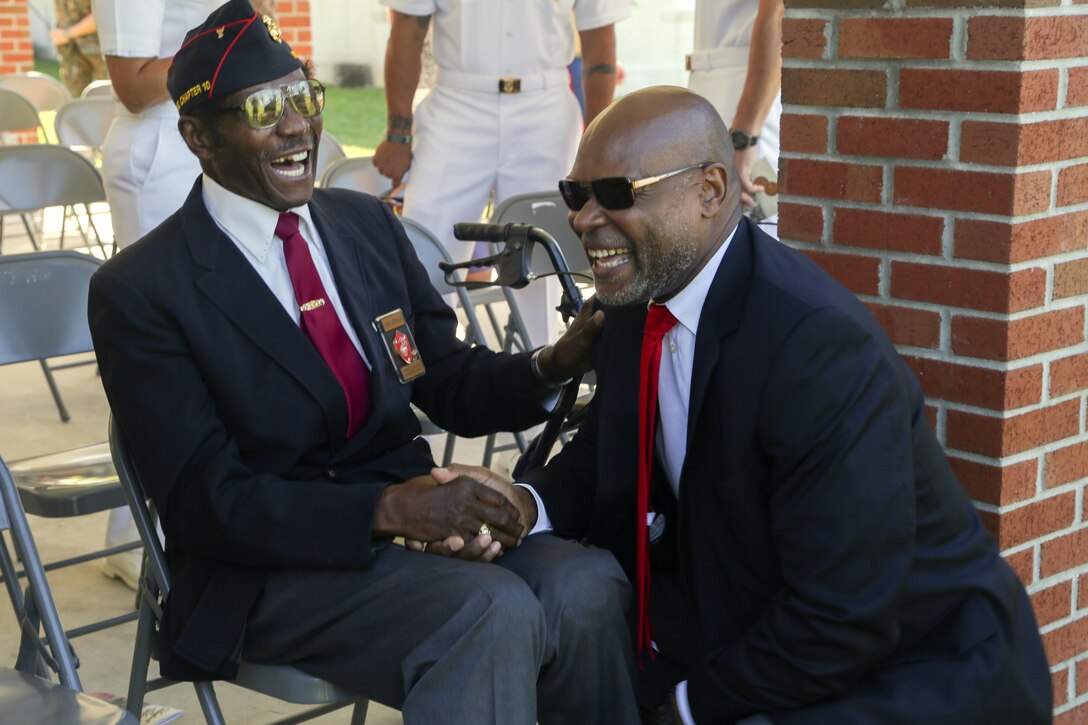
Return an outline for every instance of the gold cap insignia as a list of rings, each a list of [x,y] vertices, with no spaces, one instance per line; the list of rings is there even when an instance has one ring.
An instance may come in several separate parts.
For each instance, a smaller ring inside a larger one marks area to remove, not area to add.
[[[274,42],[278,43],[282,42],[282,33],[278,24],[267,14],[262,16],[262,21],[266,27],[270,36]]]
[[[221,26],[215,29],[215,31],[218,39],[224,39],[225,27]]]

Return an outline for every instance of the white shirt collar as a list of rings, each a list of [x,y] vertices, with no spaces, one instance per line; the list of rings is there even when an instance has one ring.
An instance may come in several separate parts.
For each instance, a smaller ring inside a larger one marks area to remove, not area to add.
[[[682,325],[694,335],[697,332],[702,310],[707,296],[725,253],[736,233],[736,227],[727,238],[694,279],[693,279],[664,304],[676,319]]]
[[[213,219],[233,240],[260,262],[264,263],[275,239],[275,231],[280,212],[251,199],[246,198],[228,190],[204,173],[202,179],[202,192],[205,205]],[[308,206],[304,205],[288,210],[300,216],[300,229],[304,238],[313,243],[317,238]]]

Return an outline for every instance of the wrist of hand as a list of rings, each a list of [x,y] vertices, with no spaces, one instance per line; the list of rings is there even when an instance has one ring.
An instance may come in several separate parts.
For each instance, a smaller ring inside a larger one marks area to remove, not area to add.
[[[409,133],[388,132],[385,137],[385,140],[392,143],[404,145],[411,145],[412,141],[412,135]]]
[[[564,380],[563,372],[555,370],[552,358],[554,351],[553,346],[545,346],[535,350],[530,360],[531,371],[535,380],[541,384],[550,388],[558,388],[570,382],[573,378],[567,375]]]

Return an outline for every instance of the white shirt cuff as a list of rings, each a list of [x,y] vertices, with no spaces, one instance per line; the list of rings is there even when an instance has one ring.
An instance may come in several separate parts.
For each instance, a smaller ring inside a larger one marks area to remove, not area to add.
[[[676,686],[674,695],[676,700],[678,712],[684,725],[695,725],[689,706],[687,694],[687,680],[681,682]]]
[[[522,483],[516,483],[513,485],[521,487],[529,491],[533,497],[535,501],[537,509],[537,518],[536,523],[528,535],[551,532],[553,528],[542,501],[535,489],[530,485]]]

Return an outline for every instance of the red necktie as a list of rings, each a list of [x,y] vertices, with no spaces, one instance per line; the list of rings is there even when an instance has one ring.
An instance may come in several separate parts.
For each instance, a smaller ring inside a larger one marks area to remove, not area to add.
[[[299,231],[299,217],[291,212],[280,213],[275,233],[283,242],[284,255],[301,316],[300,325],[324,359],[343,389],[348,407],[347,437],[351,437],[366,421],[371,410],[370,377],[368,369],[350,339],[327,296],[305,240]]]
[[[646,321],[640,359],[639,438],[639,456],[637,502],[637,575],[638,621],[637,647],[640,669],[642,665],[642,654],[647,651],[653,659],[650,611],[650,569],[647,519],[654,446],[659,369],[663,336],[676,324],[677,320],[664,305],[651,304]]]

